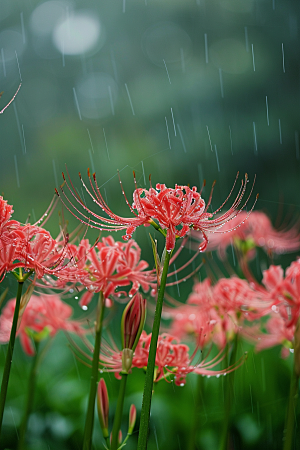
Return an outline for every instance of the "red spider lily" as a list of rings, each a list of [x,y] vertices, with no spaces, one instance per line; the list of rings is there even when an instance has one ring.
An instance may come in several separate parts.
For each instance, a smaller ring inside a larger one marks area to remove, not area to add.
[[[5,201],[1,195],[0,197],[0,250],[3,245],[15,244],[13,245],[16,246],[16,244],[20,239],[24,239],[24,235],[22,232],[20,223],[14,220],[10,220],[13,212],[13,207],[10,205],[8,205],[6,199]]]
[[[256,329],[252,330],[252,326],[249,332],[249,337],[253,336],[253,340],[256,344],[256,350],[259,351],[279,345],[282,345],[282,349],[281,354],[283,358],[286,358],[290,353],[289,349],[292,349],[293,345],[295,331],[296,327],[295,325],[287,327],[287,322],[282,315],[273,311],[265,326],[266,333],[262,333],[261,331]]]
[[[85,331],[80,321],[70,320],[73,311],[72,307],[61,301],[57,295],[42,295],[40,296],[32,295],[29,303],[23,313],[19,328],[17,333],[20,337],[21,342],[24,352],[31,356],[35,353],[32,338],[39,340],[43,336],[42,332],[48,331],[47,335],[54,336],[60,330],[64,330],[82,335]],[[9,341],[10,334],[15,307],[15,299],[10,299],[4,308],[0,317],[0,342],[5,343]]]
[[[241,242],[249,245],[244,247],[247,252],[247,256],[251,258],[255,255],[255,246],[260,247],[269,252],[273,252],[279,254],[298,251],[300,247],[300,241],[299,222],[292,226],[285,227],[281,229],[277,230],[273,227],[270,220],[266,214],[260,211],[253,211],[250,216],[247,212],[242,211],[237,217],[233,218],[231,222],[223,225],[222,234],[212,234],[209,244],[208,250],[213,250],[217,249],[220,257],[224,259],[226,255],[225,251],[227,247],[233,244],[240,248],[239,242]],[[193,232],[193,237],[198,240],[202,240],[201,233]]]
[[[199,193],[196,187],[183,186],[175,185],[175,189],[167,187],[163,184],[157,184],[155,190],[151,185],[149,190],[142,188],[136,188],[133,194],[133,205],[130,205],[122,189],[127,204],[134,217],[130,218],[124,218],[113,213],[104,200],[97,183],[95,174],[93,174],[93,181],[88,169],[88,173],[91,189],[87,187],[79,174],[84,187],[93,200],[109,218],[101,216],[90,210],[81,199],[77,193],[70,179],[68,184],[64,175],[65,183],[72,197],[75,204],[69,199],[61,186],[62,192],[65,196],[66,201],[63,201],[67,209],[83,223],[93,228],[110,231],[114,231],[126,229],[126,235],[122,237],[126,240],[131,238],[133,233],[138,226],[152,224],[166,235],[166,251],[172,251],[175,245],[176,238],[184,237],[191,229],[202,231],[203,241],[199,247],[199,251],[205,251],[208,241],[206,232],[214,232],[238,215],[246,204],[249,198],[241,205],[248,179],[246,174],[237,196],[229,210],[221,216],[212,219],[218,213],[228,200],[234,188],[236,181],[229,195],[221,207],[211,213],[207,212],[212,200],[212,190],[206,205],[201,196],[202,189]],[[86,215],[77,208],[77,204],[90,215]],[[253,185],[250,194],[251,196]],[[92,219],[91,216],[97,220]]]
[[[7,272],[19,268],[34,271],[39,279],[46,274],[54,274],[63,266],[66,255],[65,250],[68,238],[68,235],[64,239],[64,245],[51,237],[50,233],[37,224],[45,223],[55,207],[56,203],[55,199],[53,199],[45,213],[38,222],[32,225],[28,224],[23,225],[14,220],[10,220],[13,212],[12,206],[8,205],[7,202],[0,196],[0,274],[3,278]]]
[[[187,345],[180,343],[179,339],[169,334],[165,333],[158,337],[158,341],[155,364],[156,366],[154,382],[159,382],[162,378],[167,380],[171,375],[175,375],[175,385],[185,385],[185,379],[186,375],[192,372],[201,375],[216,376],[228,373],[234,370],[242,364],[241,360],[234,365],[226,369],[220,370],[214,370],[214,367],[222,361],[225,355],[222,351],[209,362],[206,357],[201,363],[193,364],[193,362],[197,349],[191,357],[189,355],[189,348]],[[108,344],[104,344],[101,349],[100,358],[101,367],[105,368],[108,372],[115,372],[116,375],[122,371],[122,352],[115,348],[111,348]],[[132,367],[141,368],[146,369],[148,362],[149,351],[151,339],[151,334],[147,335],[143,330],[132,359]]]
[[[282,350],[282,354],[285,358],[289,353],[289,349],[295,348],[295,336],[297,324],[300,314],[300,259],[292,263],[286,271],[284,277],[284,272],[281,266],[277,266],[271,265],[270,268],[263,272],[263,287],[256,284],[259,293],[264,292],[265,297],[269,303],[269,309],[270,317],[267,323],[263,325],[264,332],[260,331],[257,326],[249,327],[245,330],[249,338],[255,342],[258,350],[281,344],[283,346]]]
[[[196,283],[185,305],[179,305],[175,308],[168,308],[164,310],[168,317],[173,317],[173,322],[171,328],[171,333],[179,338],[189,335],[196,339],[199,347],[203,348],[209,341],[213,341],[219,348],[224,348],[227,343],[232,340],[237,333],[243,333],[243,324],[245,320],[252,321],[257,319],[269,313],[274,303],[265,291],[262,292],[255,289],[245,280],[241,280],[235,276],[230,278],[221,278],[213,287],[208,279],[200,283]]]
[[[88,305],[94,293],[102,291],[105,298],[113,296],[129,295],[125,292],[117,290],[121,287],[132,286],[129,292],[130,296],[134,295],[141,286],[145,292],[154,287],[155,276],[152,270],[148,271],[144,270],[149,266],[147,262],[140,259],[141,251],[137,243],[133,239],[125,243],[115,241],[111,236],[104,238],[91,247],[88,240],[81,241],[77,251],[74,245],[69,247],[70,253],[73,263],[68,265],[60,270],[58,283],[51,283],[61,288],[67,282],[78,282],[89,290],[82,297],[79,304],[84,307]]]

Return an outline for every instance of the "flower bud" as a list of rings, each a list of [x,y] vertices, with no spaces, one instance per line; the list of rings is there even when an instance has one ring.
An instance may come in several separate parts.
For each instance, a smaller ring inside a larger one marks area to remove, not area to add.
[[[133,431],[135,425],[136,419],[136,408],[134,404],[132,404],[130,408],[129,415],[129,423],[128,434],[131,435]]]
[[[109,405],[109,401],[107,389],[106,384],[103,378],[101,378],[98,385],[97,396],[97,404],[98,414],[100,425],[102,430],[103,436],[105,439],[109,436],[108,427]]]
[[[119,447],[122,443],[122,432],[123,431],[119,430],[118,437],[118,445]],[[110,443],[112,443],[112,432],[110,435]]]
[[[123,431],[119,430],[118,437],[118,445],[120,446],[122,443],[122,432]]]
[[[146,301],[138,292],[129,302],[125,308],[122,316],[121,325],[121,329],[122,345],[123,349],[130,349],[134,351],[137,345],[144,326],[146,315]]]

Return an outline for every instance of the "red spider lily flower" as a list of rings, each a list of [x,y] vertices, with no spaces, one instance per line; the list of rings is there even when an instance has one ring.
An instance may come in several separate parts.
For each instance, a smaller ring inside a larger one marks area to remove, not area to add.
[[[171,252],[175,245],[176,238],[184,237],[191,229],[202,231],[203,241],[199,247],[199,251],[205,251],[208,240],[206,232],[215,232],[229,221],[239,214],[248,201],[249,197],[243,205],[241,205],[248,179],[247,175],[230,209],[222,215],[213,219],[229,199],[233,189],[221,207],[209,214],[208,209],[211,203],[212,190],[207,205],[201,196],[202,190],[198,193],[196,187],[183,186],[175,185],[175,188],[168,188],[163,184],[157,184],[155,190],[151,185],[149,190],[142,188],[136,188],[133,194],[133,205],[130,205],[122,189],[127,204],[134,217],[126,218],[114,214],[109,208],[103,198],[97,183],[95,173],[92,178],[88,169],[88,174],[91,188],[89,189],[80,176],[83,186],[93,200],[109,218],[101,216],[90,210],[81,199],[77,193],[70,179],[68,184],[64,175],[65,183],[72,197],[75,204],[68,198],[62,186],[61,187],[62,192],[65,196],[66,201],[62,200],[68,210],[82,222],[91,227],[102,230],[113,231],[126,229],[126,235],[122,237],[126,240],[131,238],[133,233],[138,226],[152,224],[166,235],[166,250]],[[77,208],[76,203],[89,214],[85,214]],[[250,194],[251,196],[253,185]],[[91,216],[97,220],[92,219]]]
[[[106,385],[105,381],[102,377],[98,383],[97,394],[97,407],[99,420],[103,435],[104,439],[109,437],[108,427],[109,411],[109,399]]]
[[[0,276],[4,277],[6,272],[18,268],[22,268],[35,271],[37,278],[42,278],[45,273],[54,274],[63,266],[65,258],[65,248],[67,243],[68,237],[64,237],[64,245],[51,237],[50,233],[37,224],[42,222],[45,223],[48,219],[56,205],[56,201],[53,199],[45,213],[37,223],[32,225],[28,224],[23,225],[14,220],[10,220],[13,212],[12,206],[8,205],[7,202],[0,196]]]
[[[263,332],[255,327],[248,327],[247,334],[251,340],[255,342],[258,350],[281,344],[282,346],[282,357],[288,356],[290,350],[295,349],[295,361],[299,359],[299,354],[296,358],[297,348],[297,323],[299,323],[300,309],[300,259],[293,262],[286,271],[284,277],[284,272],[281,266],[272,266],[263,272],[263,278],[262,282],[265,287],[265,295],[270,303],[269,313],[270,317],[267,323],[262,325]]]
[[[273,227],[270,220],[266,214],[260,211],[253,211],[250,216],[243,210],[237,217],[233,218],[231,222],[223,225],[222,234],[213,234],[210,240],[208,250],[213,250],[217,249],[220,257],[224,259],[226,255],[225,251],[228,246],[234,244],[240,249],[244,249],[247,253],[248,258],[255,257],[255,246],[260,247],[269,252],[273,252],[279,254],[298,251],[300,247],[300,237],[299,222],[292,226],[285,227],[277,230]],[[201,235],[193,232],[193,237],[198,240],[202,239]]]
[[[53,336],[60,330],[64,330],[82,335],[86,332],[79,321],[69,320],[73,312],[71,307],[60,300],[59,296],[55,295],[42,295],[40,296],[32,295],[29,303],[24,311],[17,334],[20,338],[23,349],[27,354],[31,356],[35,354],[32,338],[38,340],[48,335]],[[15,307],[15,299],[9,300],[4,308],[0,317],[0,342],[5,343],[9,341],[10,334]]]
[[[13,207],[6,202],[1,195],[0,197],[0,249],[3,245],[14,244],[15,247],[19,239],[24,239],[24,235],[21,230],[21,224],[14,220],[10,220],[13,212]]]
[[[199,347],[203,348],[208,342],[212,341],[220,348],[224,348],[226,344],[234,338],[237,333],[243,333],[243,325],[245,320],[249,321],[253,321],[269,313],[274,302],[264,290],[258,291],[251,286],[246,280],[242,280],[234,276],[230,278],[221,278],[213,287],[208,279],[200,283],[196,283],[193,288],[193,292],[188,297],[187,304],[172,308],[165,309],[168,317],[173,317],[173,322],[170,329],[171,334],[179,337],[190,336],[195,339]]]
[[[259,351],[279,345],[283,345],[282,346],[281,356],[284,358],[288,357],[293,347],[294,336],[296,327],[295,325],[287,327],[287,321],[277,312],[272,312],[268,321],[265,326],[265,332],[263,333],[259,330],[254,329],[254,333],[251,327],[249,331],[249,336],[253,335],[253,340],[256,345],[256,350]]]
[[[224,370],[214,370],[215,366],[221,362],[225,356],[223,351],[219,352],[217,356],[210,361],[206,358],[196,365],[192,363],[196,353],[197,348],[191,358],[189,355],[189,348],[187,345],[180,343],[179,339],[171,335],[165,333],[158,336],[158,340],[155,364],[156,365],[154,383],[164,379],[168,380],[171,375],[175,375],[175,384],[181,386],[185,384],[185,379],[186,375],[193,372],[200,375],[216,376],[228,373],[234,370],[242,364],[241,359],[234,365]],[[110,372],[114,372],[118,378],[118,373],[122,372],[122,352],[115,348],[111,348],[108,344],[104,343],[101,350],[100,357],[100,366]],[[147,367],[151,338],[151,334],[148,335],[143,331],[133,356],[132,363],[132,367],[141,368],[145,369]]]
[[[136,293],[140,286],[147,292],[150,288],[154,287],[155,277],[153,271],[145,271],[149,264],[140,259],[141,250],[134,240],[125,243],[117,242],[110,236],[104,238],[91,247],[87,239],[82,241],[78,247],[78,252],[75,245],[69,246],[71,258],[73,262],[60,270],[58,283],[54,283],[58,287],[62,287],[65,282],[81,283],[80,285],[86,287],[88,291],[81,297],[80,305],[85,308],[90,302],[94,293],[102,291],[106,299],[113,296],[129,295],[124,291],[118,291],[119,288],[128,286],[132,284],[129,294],[131,296]]]

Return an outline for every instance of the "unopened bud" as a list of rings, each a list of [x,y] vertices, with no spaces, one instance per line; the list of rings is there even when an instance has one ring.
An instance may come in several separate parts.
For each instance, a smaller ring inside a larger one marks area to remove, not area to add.
[[[106,384],[103,378],[101,378],[98,385],[97,396],[97,404],[98,414],[100,425],[102,430],[103,436],[106,439],[109,435],[108,428],[109,406],[109,401],[107,389]]]
[[[132,434],[135,425],[136,419],[136,408],[134,404],[132,404],[130,408],[129,415],[129,423],[128,434]]]
[[[140,293],[137,293],[129,302],[125,308],[122,316],[121,325],[121,329],[122,345],[123,349],[130,349],[134,351],[136,347],[143,329],[146,315],[146,300],[142,297]]]
[[[122,443],[122,432],[123,431],[119,430],[118,437],[118,445],[119,447]],[[110,435],[110,443],[112,443],[112,432]]]
[[[118,437],[118,445],[120,446],[122,443],[122,432],[123,431],[119,430]]]

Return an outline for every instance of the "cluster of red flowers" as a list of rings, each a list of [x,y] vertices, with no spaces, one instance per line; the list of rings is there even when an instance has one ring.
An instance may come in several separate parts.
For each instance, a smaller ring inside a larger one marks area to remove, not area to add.
[[[36,274],[37,278],[41,278],[46,274],[57,274],[65,262],[66,252],[67,236],[61,242],[52,238],[49,232],[42,228],[39,224],[46,221],[54,205],[54,200],[50,205],[46,212],[36,224],[22,224],[15,220],[11,220],[13,209],[0,195],[0,277],[3,279],[6,273],[18,268],[22,268],[27,271],[33,270]]]
[[[35,353],[35,349],[33,345],[33,340],[38,341],[49,335],[53,337],[59,330],[63,330],[81,335],[86,332],[80,321],[70,320],[73,311],[71,307],[60,299],[59,295],[49,295],[43,294],[39,296],[32,295],[29,303],[23,313],[18,332],[23,349],[27,354],[31,356]],[[15,307],[15,299],[11,299],[7,303],[0,317],[0,343],[6,343],[9,339],[12,323]]]
[[[89,175],[91,191],[84,185],[90,195],[110,218],[103,218],[90,211],[71,187],[67,185],[73,197],[81,207],[101,222],[97,223],[78,211],[67,196],[65,202],[83,217],[82,221],[99,228],[109,230],[126,229],[125,243],[116,241],[109,235],[91,245],[87,239],[82,239],[77,246],[61,233],[57,239],[53,239],[48,231],[38,225],[21,224],[11,219],[13,208],[0,196],[0,272],[4,278],[5,273],[19,267],[33,271],[40,280],[39,286],[50,288],[68,289],[75,286],[79,292],[84,290],[79,303],[85,310],[95,292],[102,292],[108,305],[112,299],[122,296],[133,297],[141,287],[146,294],[150,290],[155,294],[159,280],[154,270],[148,270],[148,263],[141,259],[141,249],[131,236],[137,226],[152,224],[166,236],[166,251],[173,250],[176,238],[185,237],[192,228],[193,238],[201,239],[200,250],[207,246],[207,230],[213,233],[207,249],[218,249],[219,255],[224,259],[226,247],[232,243],[249,242],[245,259],[249,260],[256,246],[278,253],[300,249],[298,225],[278,231],[274,229],[266,215],[260,212],[246,213],[239,209],[246,187],[246,179],[228,212],[219,217],[212,218],[221,208],[212,213],[207,213],[211,200],[211,195],[206,205],[197,189],[176,185],[174,190],[160,183],[149,190],[138,188],[134,191],[132,207],[127,203],[134,215],[133,219],[125,219],[112,213],[104,201],[94,176],[94,183]],[[286,272],[285,278],[280,266],[272,266],[264,272],[263,285],[259,285],[251,276],[244,280],[236,276],[222,278],[213,285],[209,279],[196,283],[186,303],[173,308],[164,307],[164,316],[173,319],[170,332],[159,336],[156,359],[156,381],[174,374],[178,384],[182,384],[187,373],[216,374],[223,371],[210,370],[223,358],[222,353],[210,362],[193,363],[187,345],[179,343],[182,338],[195,337],[196,350],[203,348],[212,341],[222,350],[239,333],[251,338],[256,330],[259,349],[278,343],[287,343],[291,347],[300,310],[300,262],[296,261]],[[27,327],[39,333],[45,326],[49,326],[52,334],[59,328],[72,329],[71,322],[62,323],[70,316],[69,306],[58,308],[58,296],[40,297],[40,302],[33,296],[19,330],[24,347],[28,353],[32,353]],[[100,359],[103,366],[118,373],[122,368],[122,352],[104,343]],[[151,336],[143,332],[137,344],[132,361],[132,367],[146,368]],[[9,325],[12,319],[13,300],[3,310],[1,318],[1,342],[7,341]],[[257,325],[249,327],[249,323],[256,321],[267,314],[271,315],[265,327],[268,334],[259,332]],[[56,322],[46,324],[45,318],[54,316],[47,310],[52,301],[54,311],[61,309]],[[41,220],[46,218],[53,205],[51,205]],[[220,227],[224,233],[217,234]]]

